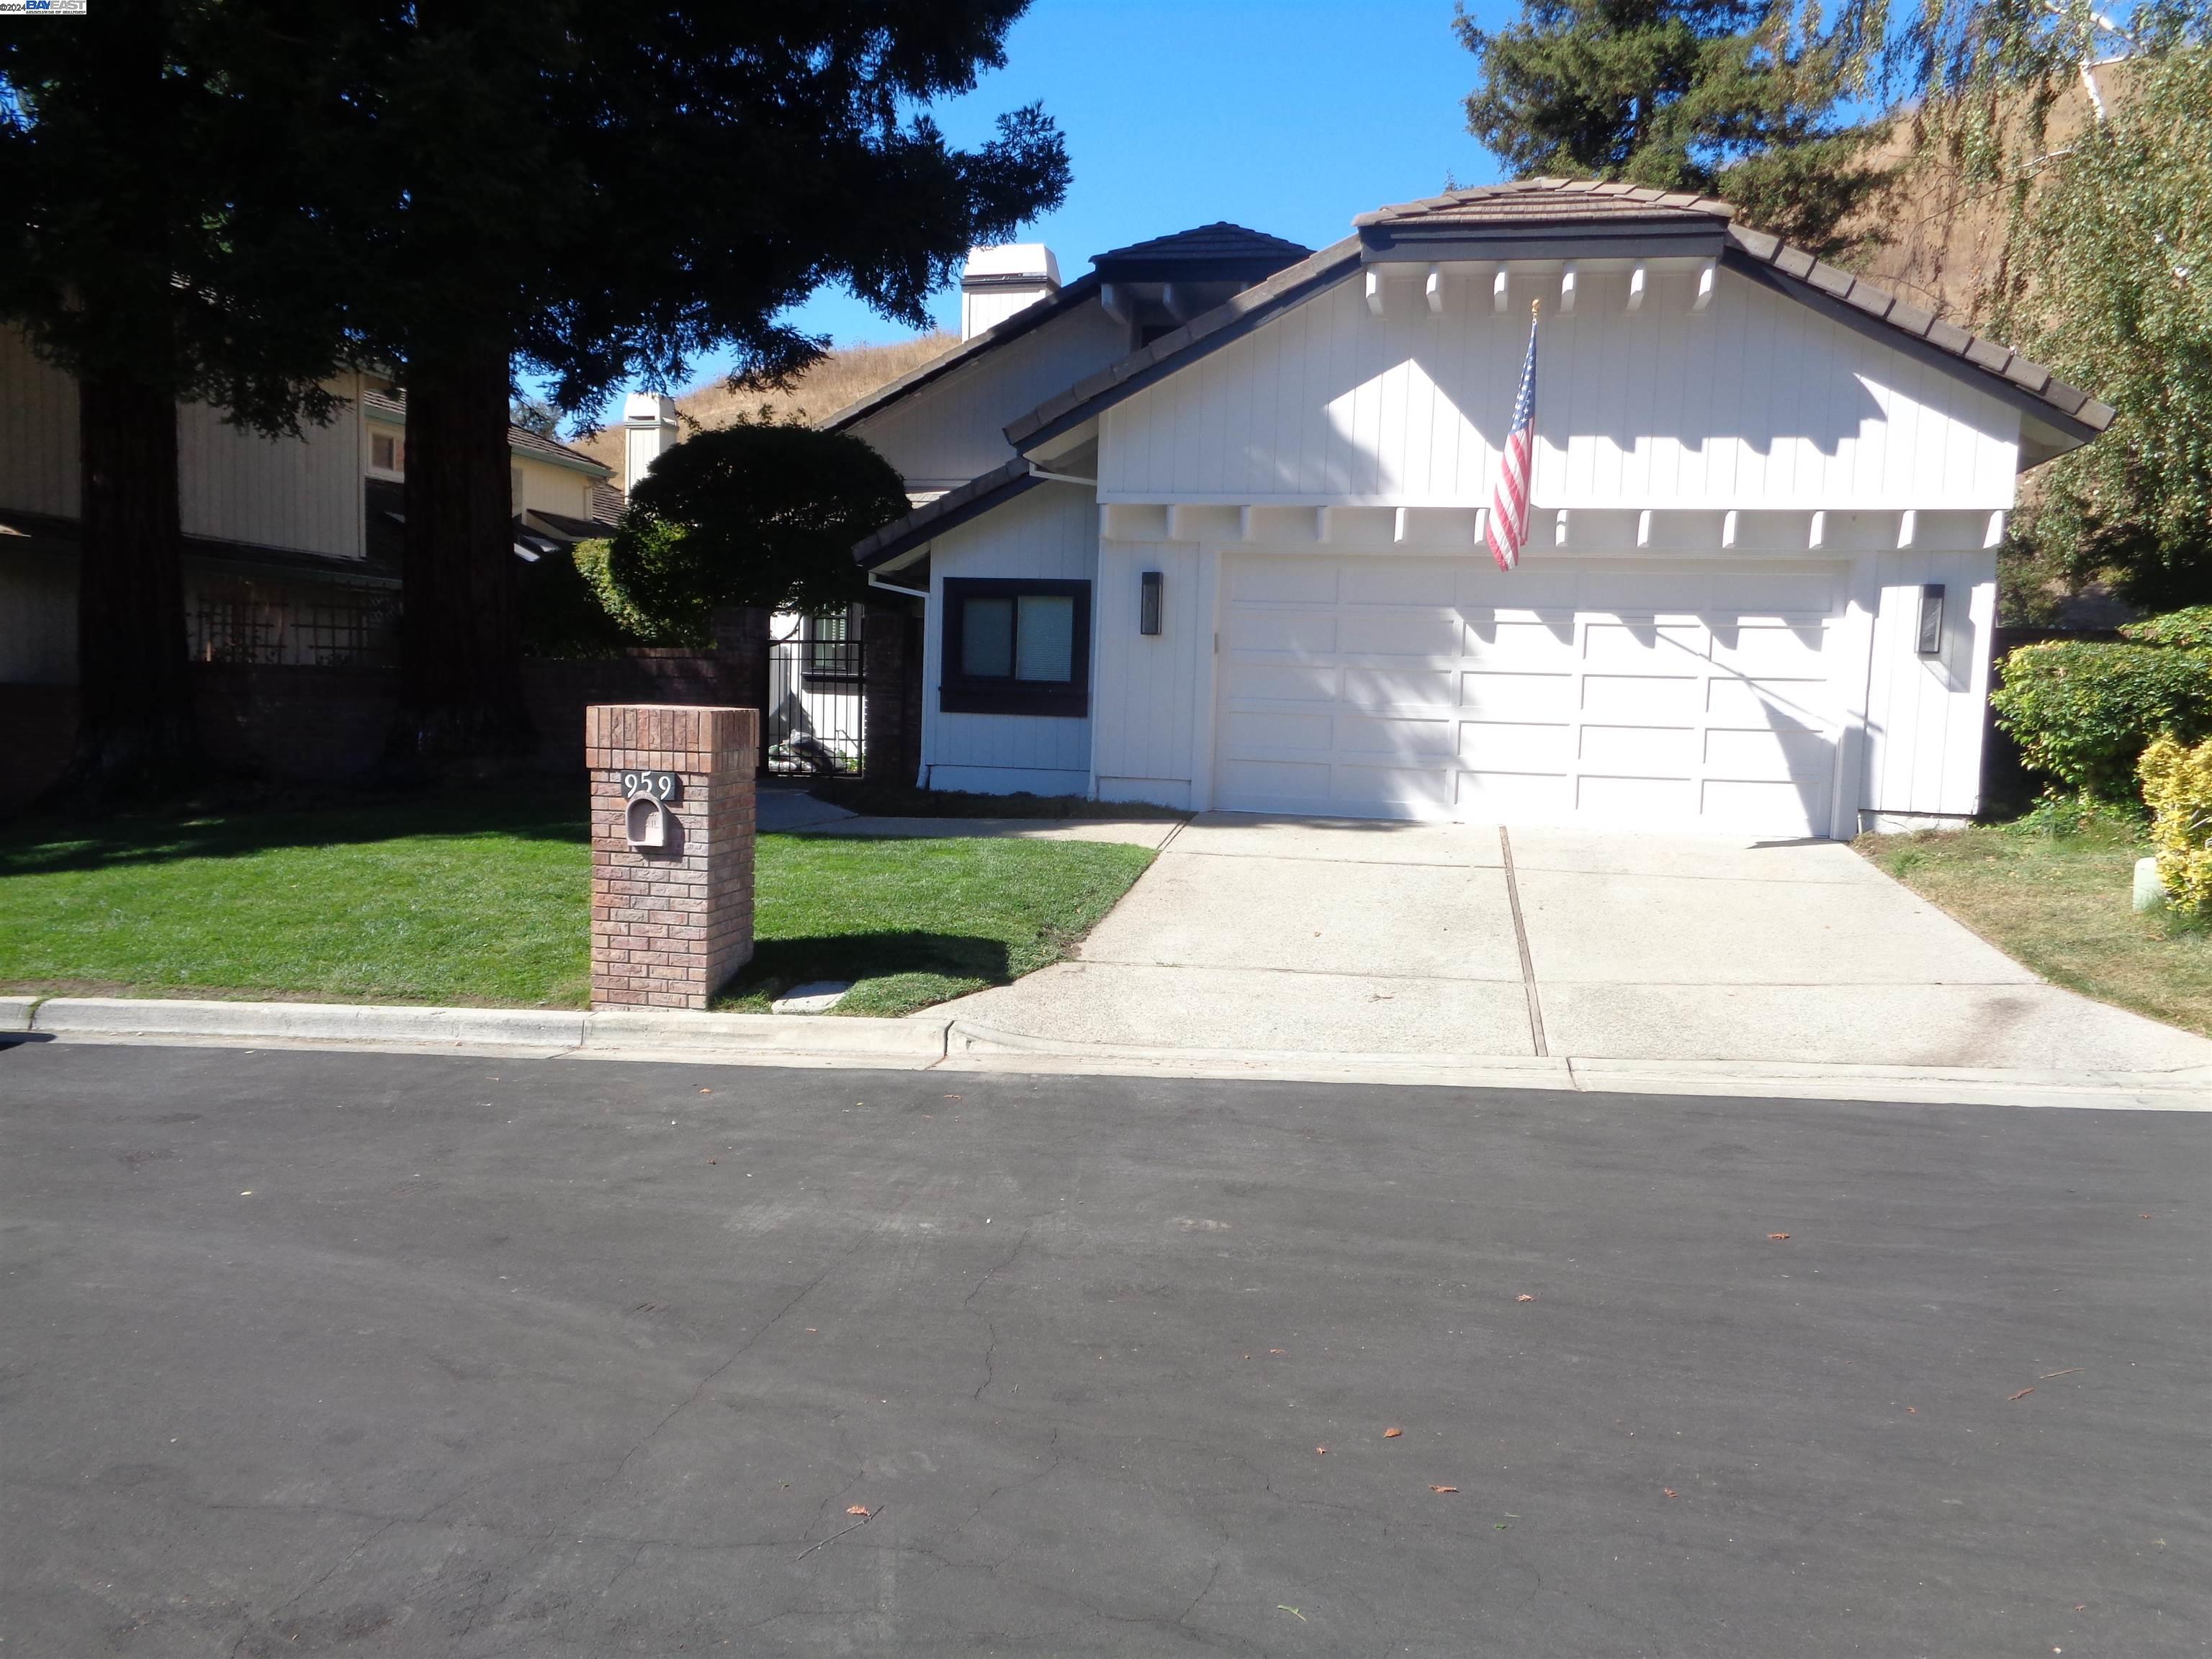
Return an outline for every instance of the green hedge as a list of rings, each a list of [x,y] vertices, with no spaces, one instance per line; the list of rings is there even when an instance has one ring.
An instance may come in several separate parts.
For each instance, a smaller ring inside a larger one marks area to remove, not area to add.
[[[2157,644],[2057,641],[2021,647],[2007,654],[1999,666],[2002,684],[1990,697],[2000,726],[2019,743],[2027,764],[2073,791],[2114,803],[2141,804],[2135,768],[2145,748],[2161,733],[2191,744],[2212,736],[2212,650]],[[2180,623],[2190,612],[2155,621]]]
[[[2203,605],[2172,611],[2123,626],[2119,631],[2129,640],[2143,644],[2201,650],[2212,649],[2212,605]]]

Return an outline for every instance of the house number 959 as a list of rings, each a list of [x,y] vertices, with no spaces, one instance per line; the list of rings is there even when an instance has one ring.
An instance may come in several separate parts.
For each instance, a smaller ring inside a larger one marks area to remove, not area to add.
[[[620,774],[621,787],[625,799],[648,798],[665,804],[674,801],[679,794],[678,775],[672,771],[654,771],[628,769]]]

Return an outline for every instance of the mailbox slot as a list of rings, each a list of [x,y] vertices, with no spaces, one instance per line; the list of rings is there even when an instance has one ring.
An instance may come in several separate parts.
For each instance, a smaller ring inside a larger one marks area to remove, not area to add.
[[[668,814],[660,801],[649,795],[637,795],[628,800],[626,810],[626,833],[629,844],[635,848],[660,848],[668,845]]]

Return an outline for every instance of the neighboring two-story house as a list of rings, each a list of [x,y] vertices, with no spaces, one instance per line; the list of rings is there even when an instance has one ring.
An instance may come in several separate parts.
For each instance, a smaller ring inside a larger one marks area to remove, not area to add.
[[[907,477],[918,507],[856,550],[875,584],[927,605],[921,782],[942,788],[1066,793],[1202,809],[1847,837],[1866,823],[1952,822],[1976,811],[1996,601],[1996,554],[2022,471],[2095,437],[2112,411],[2033,364],[1733,221],[1725,204],[1626,186],[1538,180],[1452,193],[1362,216],[1350,238],[1319,252],[1222,224],[1114,252],[1064,287],[1041,249],[996,250],[969,267],[960,346],[826,422],[869,441]],[[1518,569],[1499,570],[1484,544],[1535,300],[1541,301],[1529,539]]]
[[[385,659],[397,611],[405,454],[404,398],[379,376],[349,373],[332,382],[342,405],[328,426],[307,426],[298,438],[269,439],[225,423],[218,410],[191,404],[179,408],[180,513],[185,537],[187,647],[196,660],[282,665],[362,663]],[[76,678],[76,592],[79,499],[76,392],[72,378],[36,356],[20,332],[0,328],[0,686],[71,686]],[[568,542],[610,533],[622,502],[608,467],[556,441],[518,427],[509,429],[517,556],[527,559]]]

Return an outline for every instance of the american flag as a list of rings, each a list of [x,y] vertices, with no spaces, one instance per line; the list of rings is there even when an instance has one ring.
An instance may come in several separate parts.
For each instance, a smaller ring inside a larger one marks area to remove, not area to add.
[[[1537,321],[1532,307],[1531,330],[1512,419],[1500,454],[1498,473],[1487,531],[1487,541],[1498,567],[1504,572],[1516,568],[1527,534],[1533,459],[1534,400],[1537,355]]]

